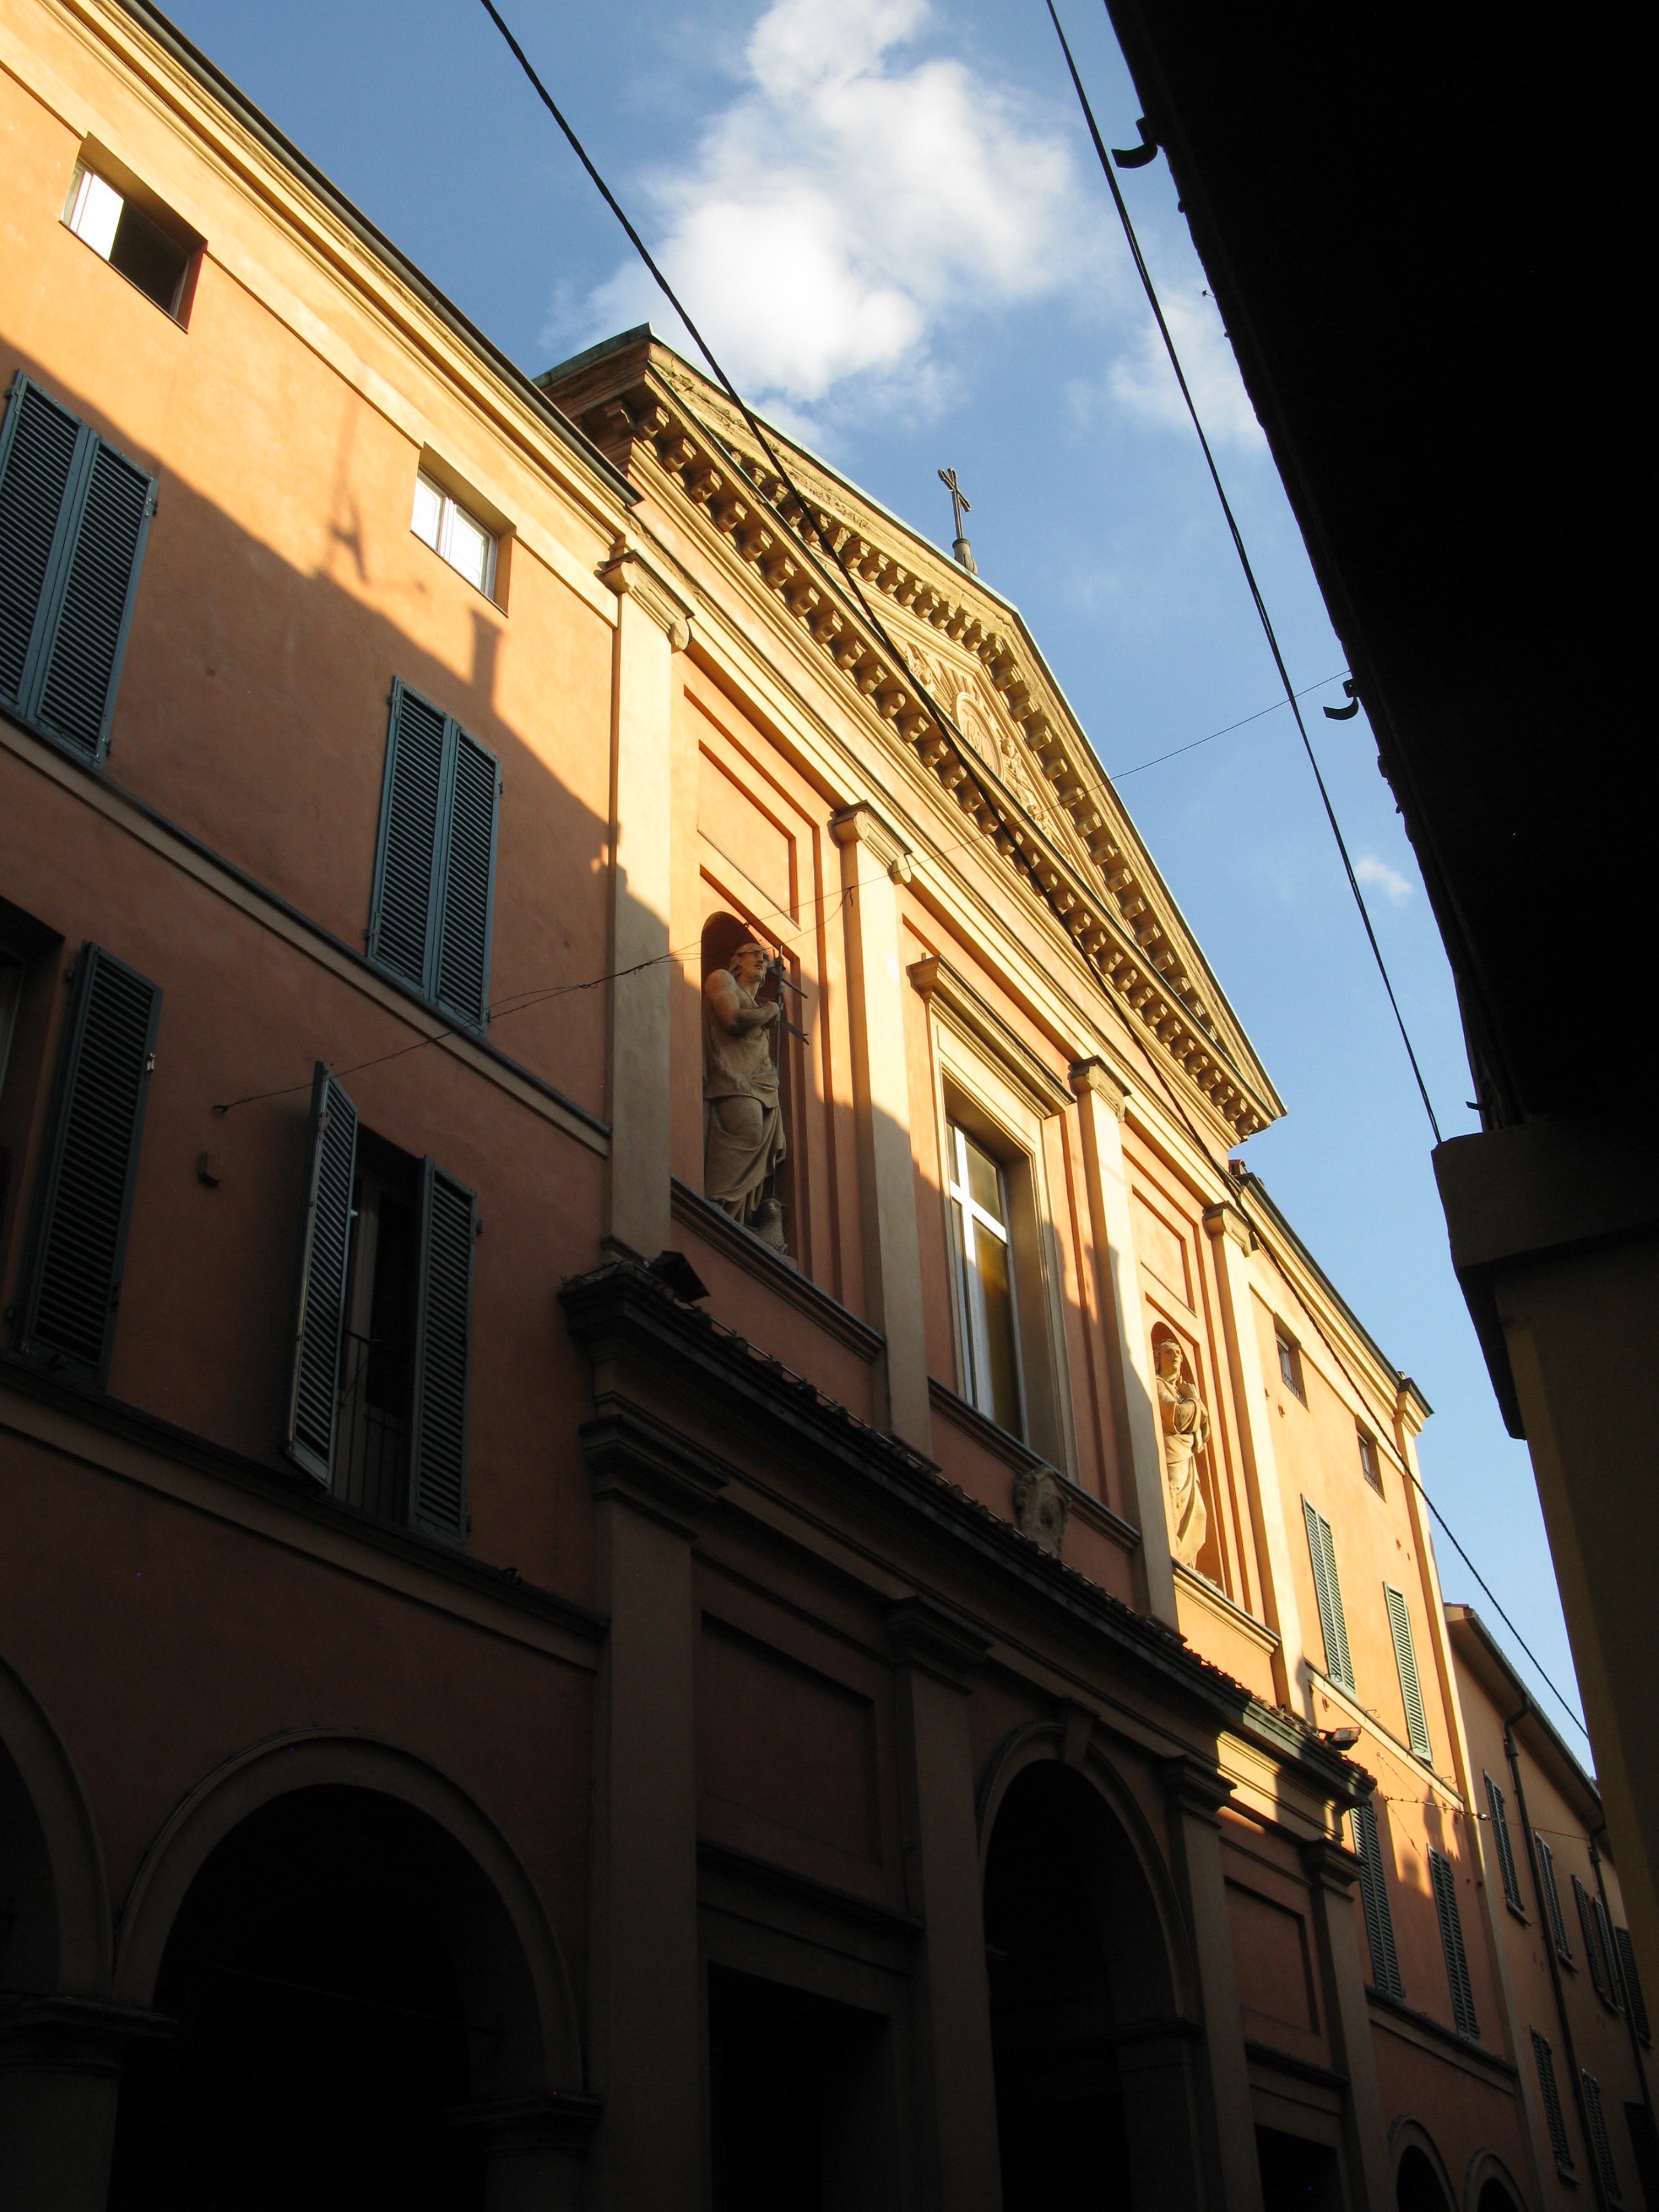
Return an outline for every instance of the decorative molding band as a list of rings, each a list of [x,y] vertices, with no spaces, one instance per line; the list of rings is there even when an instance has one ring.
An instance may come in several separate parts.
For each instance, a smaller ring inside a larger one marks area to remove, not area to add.
[[[866,1362],[873,1363],[885,1347],[884,1336],[799,1272],[794,1266],[698,1192],[675,1177],[671,1185],[672,1217],[707,1240],[726,1257],[805,1315]]]
[[[1247,2060],[1251,2065],[1327,2089],[1340,2095],[1347,2090],[1350,2078],[1346,2072],[1339,2072],[1247,2038],[1244,2045]]]
[[[620,540],[610,558],[597,572],[600,582],[619,597],[630,597],[665,634],[675,653],[686,650],[690,641],[693,610],[655,567],[636,549]]]
[[[1073,1093],[971,985],[939,955],[932,955],[908,966],[909,980],[936,1016],[946,1018],[966,1041],[989,1054],[1001,1072],[1040,1117],[1048,1120],[1073,1104]]]
[[[1247,1255],[1255,1251],[1258,1241],[1250,1224],[1235,1206],[1224,1200],[1205,1209],[1202,1216],[1203,1226],[1212,1240],[1225,1236]]]
[[[830,818],[831,836],[839,846],[863,843],[896,884],[908,884],[912,878],[912,849],[891,823],[868,800],[860,800],[836,812]]]
[[[1265,1653],[1270,1654],[1279,1648],[1280,1639],[1277,1634],[1237,1604],[1215,1585],[1178,1561],[1171,1561],[1176,1582],[1196,1602],[1258,1646]]]
[[[1116,1120],[1124,1121],[1133,1092],[1129,1082],[1110,1062],[1097,1055],[1073,1062],[1069,1073],[1073,1093],[1080,1098],[1086,1091],[1100,1098]]]
[[[990,1638],[966,1615],[935,1598],[921,1594],[898,1601],[887,1611],[887,1629],[895,1663],[916,1667],[951,1687],[966,1690],[968,1678],[982,1666],[991,1647]]]
[[[910,1948],[925,1932],[925,1923],[916,1916],[866,1899],[795,1870],[701,1836],[696,1847],[699,1868],[707,1875],[725,1878],[746,1888],[766,1891],[836,1922],[852,1924]],[[706,1905],[718,1903],[705,1895],[701,1901]]]

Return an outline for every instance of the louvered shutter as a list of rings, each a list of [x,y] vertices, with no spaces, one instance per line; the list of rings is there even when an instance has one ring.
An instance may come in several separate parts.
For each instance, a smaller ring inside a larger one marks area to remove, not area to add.
[[[449,717],[399,683],[394,688],[369,934],[370,955],[468,1025],[482,1025],[486,1018],[500,779],[499,762]]]
[[[445,783],[446,717],[400,684],[394,685],[369,937],[370,954],[418,990],[426,991],[437,930],[438,856]]]
[[[1326,1657],[1326,1671],[1330,1679],[1352,1690],[1354,1681],[1332,1534],[1329,1524],[1304,1498],[1303,1505]]]
[[[411,1516],[416,1528],[459,1543],[465,1534],[466,1460],[471,1291],[476,1221],[475,1195],[429,1160],[423,1163],[411,1449]]]
[[[1631,2018],[1643,2040],[1650,2040],[1650,2027],[1631,1938],[1627,1929],[1620,1927],[1613,1930],[1621,1979]]]
[[[0,439],[0,695],[17,713],[89,763],[103,757],[144,540],[155,507],[154,480],[20,375]]]
[[[1572,2172],[1574,2165],[1558,2086],[1552,2048],[1547,2039],[1534,2028],[1530,2033],[1543,2106],[1553,2156],[1559,2171],[1565,2174]]]
[[[1604,2002],[1612,2002],[1589,1896],[1581,1880],[1575,1875],[1572,1878],[1573,1893],[1592,1984],[1597,1994]]]
[[[32,1252],[21,1302],[21,1349],[100,1386],[107,1372],[161,998],[159,988],[107,953],[88,944],[80,954]]]
[[[1607,2000],[1614,2009],[1623,2011],[1624,2006],[1620,1984],[1620,1960],[1613,1943],[1611,1923],[1605,1905],[1599,1894],[1590,1899],[1598,1948],[1605,1972]]]
[[[447,783],[447,821],[439,900],[440,926],[434,996],[445,1008],[471,1024],[482,1024],[487,1012],[489,948],[500,780],[499,763],[471,738],[451,724],[452,764]]]
[[[1407,1601],[1402,1591],[1385,1583],[1385,1601],[1402,1696],[1409,1746],[1413,1754],[1427,1764],[1431,1759],[1431,1750],[1416,1660],[1412,1627]]]
[[[331,1481],[337,1413],[339,1374],[351,1231],[358,1122],[356,1107],[325,1066],[319,1063],[314,1074],[310,1121],[310,1159],[286,1449],[300,1466],[325,1486]]]
[[[1455,1869],[1446,1856],[1431,1848],[1429,1856],[1431,1886],[1445,1961],[1455,2023],[1458,2035],[1471,2042],[1479,2042],[1479,2030],[1457,1899]]]
[[[1507,1818],[1504,1792],[1490,1773],[1484,1773],[1483,1778],[1488,1804],[1492,1832],[1506,1902],[1518,1914],[1524,1911]]]
[[[1617,2172],[1613,2159],[1598,2079],[1586,2069],[1580,2069],[1594,2157],[1608,2203],[1617,2205],[1622,2202]]]
[[[1366,1803],[1353,1808],[1351,1816],[1356,1850],[1361,1861],[1361,1897],[1372,1967],[1372,1983],[1379,1990],[1397,2000],[1404,1996],[1387,1887],[1380,1826],[1375,1806]]]
[[[1539,1860],[1540,1876],[1557,1955],[1565,1963],[1572,1964],[1572,1957],[1559,1898],[1552,1849],[1543,1837],[1534,1833],[1534,1841]]]

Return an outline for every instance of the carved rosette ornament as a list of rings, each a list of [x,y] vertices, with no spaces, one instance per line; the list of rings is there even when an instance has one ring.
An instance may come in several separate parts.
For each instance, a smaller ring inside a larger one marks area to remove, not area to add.
[[[1013,1497],[1016,1523],[1021,1533],[1058,1558],[1061,1552],[1069,1504],[1065,1480],[1051,1468],[1040,1467],[1020,1469],[1014,1479]]]
[[[1157,1343],[1157,1391],[1164,1449],[1166,1483],[1173,1557],[1182,1565],[1194,1568],[1206,1539],[1208,1521],[1200,1474],[1200,1458],[1207,1444],[1211,1427],[1206,1410],[1185,1364],[1180,1345],[1172,1336],[1164,1336]]]

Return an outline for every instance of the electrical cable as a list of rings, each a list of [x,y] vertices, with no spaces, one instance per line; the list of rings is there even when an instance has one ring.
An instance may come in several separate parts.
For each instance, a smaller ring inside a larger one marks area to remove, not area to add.
[[[1133,775],[1205,745],[1268,715],[1281,710],[1286,702],[1280,700],[1229,726],[1126,769],[1109,772],[1109,781],[1115,785]],[[1299,699],[1340,679],[1347,673],[1346,670],[1306,687],[1296,695]]]
[[[1149,270],[1053,0],[1045,0],[1093,143],[1123,228],[1133,261],[1196,434],[1255,606],[1316,780],[1321,799],[1437,1146],[1442,1140],[1438,1122],[1327,787],[1310,740],[1262,593],[1183,371]]]

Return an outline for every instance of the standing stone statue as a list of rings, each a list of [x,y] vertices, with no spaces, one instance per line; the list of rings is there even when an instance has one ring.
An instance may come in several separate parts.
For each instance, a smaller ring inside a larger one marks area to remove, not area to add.
[[[1206,1540],[1207,1516],[1199,1474],[1198,1459],[1208,1443],[1210,1426],[1207,1412],[1190,1376],[1184,1372],[1181,1346],[1173,1337],[1163,1337],[1157,1346],[1157,1389],[1164,1438],[1173,1553],[1181,1565],[1194,1568]]]
[[[782,1206],[775,1192],[775,1176],[787,1152],[779,1097],[779,1075],[769,1035],[781,1019],[781,1006],[757,1000],[768,964],[768,954],[757,942],[739,944],[726,967],[710,973],[703,986],[705,1139],[705,1195],[777,1250],[785,1249]]]

